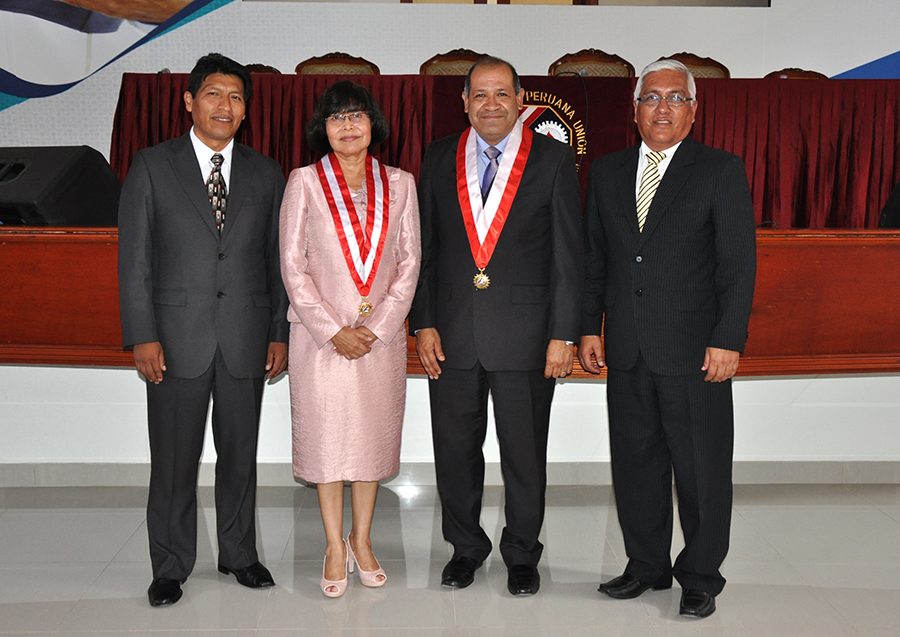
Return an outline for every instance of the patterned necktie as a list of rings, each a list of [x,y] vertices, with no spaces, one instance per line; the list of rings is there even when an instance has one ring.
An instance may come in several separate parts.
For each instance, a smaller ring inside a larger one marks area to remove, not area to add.
[[[642,175],[636,203],[639,230],[642,231],[646,220],[649,209],[656,191],[660,183],[661,179],[658,168],[658,163],[665,158],[665,154],[661,152],[654,152],[646,154],[647,161],[647,165]]]
[[[227,193],[226,185],[221,172],[221,167],[225,158],[220,154],[216,152],[212,157],[213,168],[206,183],[208,196],[215,218],[217,227],[220,235],[222,231],[226,213]]]
[[[499,166],[498,158],[501,153],[496,147],[491,146],[484,150],[484,153],[490,160],[483,177],[482,190],[483,200],[486,200],[490,191],[494,179],[498,170]]]

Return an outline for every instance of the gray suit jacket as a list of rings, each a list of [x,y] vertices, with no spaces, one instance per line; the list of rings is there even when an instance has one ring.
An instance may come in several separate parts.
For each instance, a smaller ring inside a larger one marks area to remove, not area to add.
[[[752,201],[743,162],[735,155],[700,144],[688,136],[673,157],[652,202],[643,232],[638,229],[635,198],[639,146],[597,159],[592,165],[585,212],[587,271],[583,310],[582,335],[599,335],[604,328],[606,363],[610,368],[625,370],[633,368],[639,352],[653,373],[676,375],[699,373],[707,346],[743,352],[753,298],[756,262],[755,229]]]
[[[219,237],[191,139],[188,134],[136,153],[123,187],[119,210],[119,277],[123,346],[160,340],[170,376],[195,379],[207,370],[219,346],[230,374],[240,379],[264,376],[268,342],[288,342],[289,327],[286,319],[287,299],[280,274],[278,229],[280,208],[285,182],[279,163],[242,144],[234,144],[227,214],[223,234]]]

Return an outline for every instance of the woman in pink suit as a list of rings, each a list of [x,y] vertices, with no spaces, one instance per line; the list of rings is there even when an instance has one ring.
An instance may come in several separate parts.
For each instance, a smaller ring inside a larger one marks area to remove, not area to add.
[[[293,438],[293,469],[295,476],[316,485],[327,542],[321,585],[326,597],[339,597],[347,588],[347,572],[358,566],[362,585],[381,587],[387,579],[371,549],[370,531],[379,480],[398,472],[406,386],[406,340],[404,324],[415,291],[420,261],[419,215],[413,176],[399,169],[383,166],[368,153],[369,145],[382,143],[388,136],[388,124],[369,90],[347,80],[328,87],[321,97],[307,126],[308,143],[323,155],[320,162],[291,172],[281,211],[281,269],[290,302],[288,318],[291,323],[289,359]],[[343,539],[343,482],[351,481],[352,527],[347,539]]]

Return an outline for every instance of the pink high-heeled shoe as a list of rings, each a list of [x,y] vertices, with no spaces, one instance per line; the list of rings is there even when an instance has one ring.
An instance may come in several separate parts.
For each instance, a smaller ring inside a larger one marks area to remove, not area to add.
[[[379,565],[378,569],[371,571],[366,571],[362,569],[353,552],[349,538],[346,540],[348,552],[348,558],[350,563],[349,572],[352,573],[354,569],[353,564],[359,566],[358,571],[359,577],[362,584],[367,587],[380,587],[384,585],[387,579],[385,571]]]
[[[346,550],[345,571],[343,579],[339,580],[329,580],[325,578],[325,561],[327,561],[327,555],[323,564],[323,575],[320,583],[324,596],[331,598],[336,598],[342,596],[346,591],[348,584],[348,579],[347,572],[353,573],[353,564],[351,561],[351,554],[349,543],[344,538],[345,550]]]

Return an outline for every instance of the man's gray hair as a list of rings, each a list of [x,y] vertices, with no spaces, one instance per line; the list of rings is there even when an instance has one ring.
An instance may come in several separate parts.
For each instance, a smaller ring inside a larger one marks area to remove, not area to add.
[[[687,67],[682,63],[673,59],[662,59],[648,65],[642,70],[634,91],[634,99],[636,100],[641,96],[644,80],[648,74],[659,71],[668,70],[679,72],[687,75],[688,97],[696,98],[696,87],[695,78]]]

